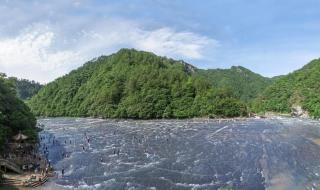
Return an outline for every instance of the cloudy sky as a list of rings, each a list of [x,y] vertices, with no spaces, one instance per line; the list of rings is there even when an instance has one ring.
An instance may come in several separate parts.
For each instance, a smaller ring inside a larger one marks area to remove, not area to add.
[[[287,73],[299,68],[312,59],[320,57],[320,0],[203,0],[199,1],[191,0],[98,0],[94,1],[84,0],[37,0],[0,0],[0,72],[4,72],[8,75],[35,80],[45,84],[79,66],[85,62],[103,54],[107,55],[116,51],[123,47],[151,51],[157,54],[184,60],[200,68],[228,68],[233,65],[241,65],[265,76],[273,76]]]

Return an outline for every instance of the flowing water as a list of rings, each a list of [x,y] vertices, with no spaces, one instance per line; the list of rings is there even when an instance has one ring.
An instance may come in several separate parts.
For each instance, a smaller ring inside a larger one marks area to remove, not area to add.
[[[316,121],[287,118],[257,119],[229,120],[222,121],[212,120],[150,120],[146,121],[128,120],[111,120],[76,118],[50,118],[37,121],[45,126],[40,135],[45,138],[41,144],[45,143],[49,151],[49,158],[59,176],[50,179],[50,182],[40,189],[95,189],[99,190],[110,189],[166,189],[218,189],[225,186],[246,190],[275,189],[311,189],[317,185],[320,179],[320,123]],[[63,168],[65,172],[64,176],[60,175]],[[55,145],[51,142],[56,139]]]

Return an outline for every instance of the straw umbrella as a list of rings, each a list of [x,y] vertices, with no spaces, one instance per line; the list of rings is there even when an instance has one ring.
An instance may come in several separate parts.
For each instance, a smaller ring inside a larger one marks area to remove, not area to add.
[[[19,133],[12,138],[18,143],[18,147],[21,148],[21,145],[22,141],[26,140],[27,138],[28,140],[28,136],[27,136],[22,133],[21,132],[20,130]]]
[[[21,133],[21,130],[18,134],[13,137],[14,140],[18,142],[20,142],[24,140],[28,139],[28,136],[25,135]]]

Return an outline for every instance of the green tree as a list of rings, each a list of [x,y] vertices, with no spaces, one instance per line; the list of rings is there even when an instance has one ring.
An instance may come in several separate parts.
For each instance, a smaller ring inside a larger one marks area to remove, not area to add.
[[[31,113],[29,108],[24,104],[24,102],[17,97],[16,89],[14,83],[10,80],[2,73],[0,76],[0,148],[2,148],[5,141],[9,139],[20,131],[29,135],[30,139],[35,139],[36,134],[35,129],[36,120],[32,113]]]
[[[319,80],[320,72],[320,58],[312,61],[306,65],[302,68],[296,71],[285,76],[282,76],[276,79],[274,83],[270,86],[257,98],[253,104],[252,109],[257,112],[262,112],[271,111],[283,113],[290,113],[293,106],[300,106],[304,109],[308,111],[310,115],[316,118],[320,118],[320,84]]]
[[[214,97],[210,92],[220,93],[217,87],[213,87],[206,77],[198,74],[198,70],[194,67],[184,62],[157,56],[152,53],[127,49],[121,49],[120,51],[109,56],[103,56],[93,61],[89,61],[81,67],[58,79],[48,84],[41,89],[38,94],[32,97],[28,102],[32,110],[36,115],[47,116],[88,116],[108,118],[129,118],[140,119],[163,118],[182,118],[215,116],[224,117],[231,117],[244,115],[242,104],[238,97],[231,92],[224,97]],[[196,108],[201,106],[201,110]]]

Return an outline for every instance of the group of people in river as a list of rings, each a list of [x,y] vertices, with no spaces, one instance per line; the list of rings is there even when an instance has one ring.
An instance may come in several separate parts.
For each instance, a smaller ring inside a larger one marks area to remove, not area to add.
[[[75,139],[67,137],[63,138],[62,141],[59,137],[59,141],[54,135],[47,135],[40,136],[40,141],[42,149],[41,150],[50,166],[50,161],[48,160],[49,152],[49,147],[64,146],[69,146],[69,152],[68,152],[64,149],[57,149],[55,150],[59,150],[60,155],[61,155],[59,159],[69,158],[73,151],[77,151],[81,150],[85,152],[86,151],[90,149],[90,144],[92,140],[87,132],[84,132],[80,142]],[[144,136],[134,135],[132,135],[132,143],[140,145],[144,144],[147,140]],[[121,156],[121,142],[118,142],[113,149],[111,153],[112,154],[119,157]],[[60,173],[62,177],[64,177],[66,173],[66,166],[62,166],[64,167],[60,168]],[[143,147],[143,153],[150,153],[150,149],[148,152],[147,147]],[[102,164],[105,160],[103,156],[100,157],[100,161]],[[114,130],[111,134],[114,136],[117,134]],[[163,139],[168,143],[169,139],[167,138]],[[73,146],[73,150],[72,149]]]
[[[64,143],[64,145],[73,145],[71,144],[76,141],[72,141],[72,139],[65,139],[62,141],[57,140],[55,136],[53,135],[43,135],[39,137],[40,142],[40,146],[39,150],[44,156],[47,163],[49,163],[49,167],[50,166],[49,155],[49,146],[58,146]],[[90,140],[89,136],[85,133],[84,134],[84,138],[85,136],[84,143],[82,144],[80,144],[82,150],[85,151],[89,148],[90,148]],[[62,159],[70,157],[71,153],[72,152],[67,152],[64,150],[63,149],[60,153]],[[64,176],[65,174],[65,168],[62,168],[61,171],[61,176]]]
[[[46,141],[46,136],[40,136],[40,142],[39,152],[43,152],[43,156],[39,158],[40,163],[41,161],[40,168],[43,168],[42,172],[43,171],[47,173],[48,173],[49,170],[52,170],[51,161],[50,163],[49,156],[49,150],[48,145]],[[52,142],[53,144],[57,143],[54,136]],[[51,137],[49,137],[48,142],[51,142]]]
[[[58,146],[60,143],[56,138],[54,135],[43,135],[39,137],[40,141],[40,150],[38,150],[42,153],[43,151],[43,154],[46,160],[48,168],[49,167],[51,167],[51,164],[49,160],[49,146]],[[62,151],[60,155],[61,155],[61,158],[66,158],[70,156],[71,155],[64,151]],[[66,141],[65,139],[64,144],[70,143],[68,144],[72,144],[72,142],[70,139],[67,143],[67,139]],[[64,169],[62,169],[63,171],[61,172],[63,177],[64,173]]]

